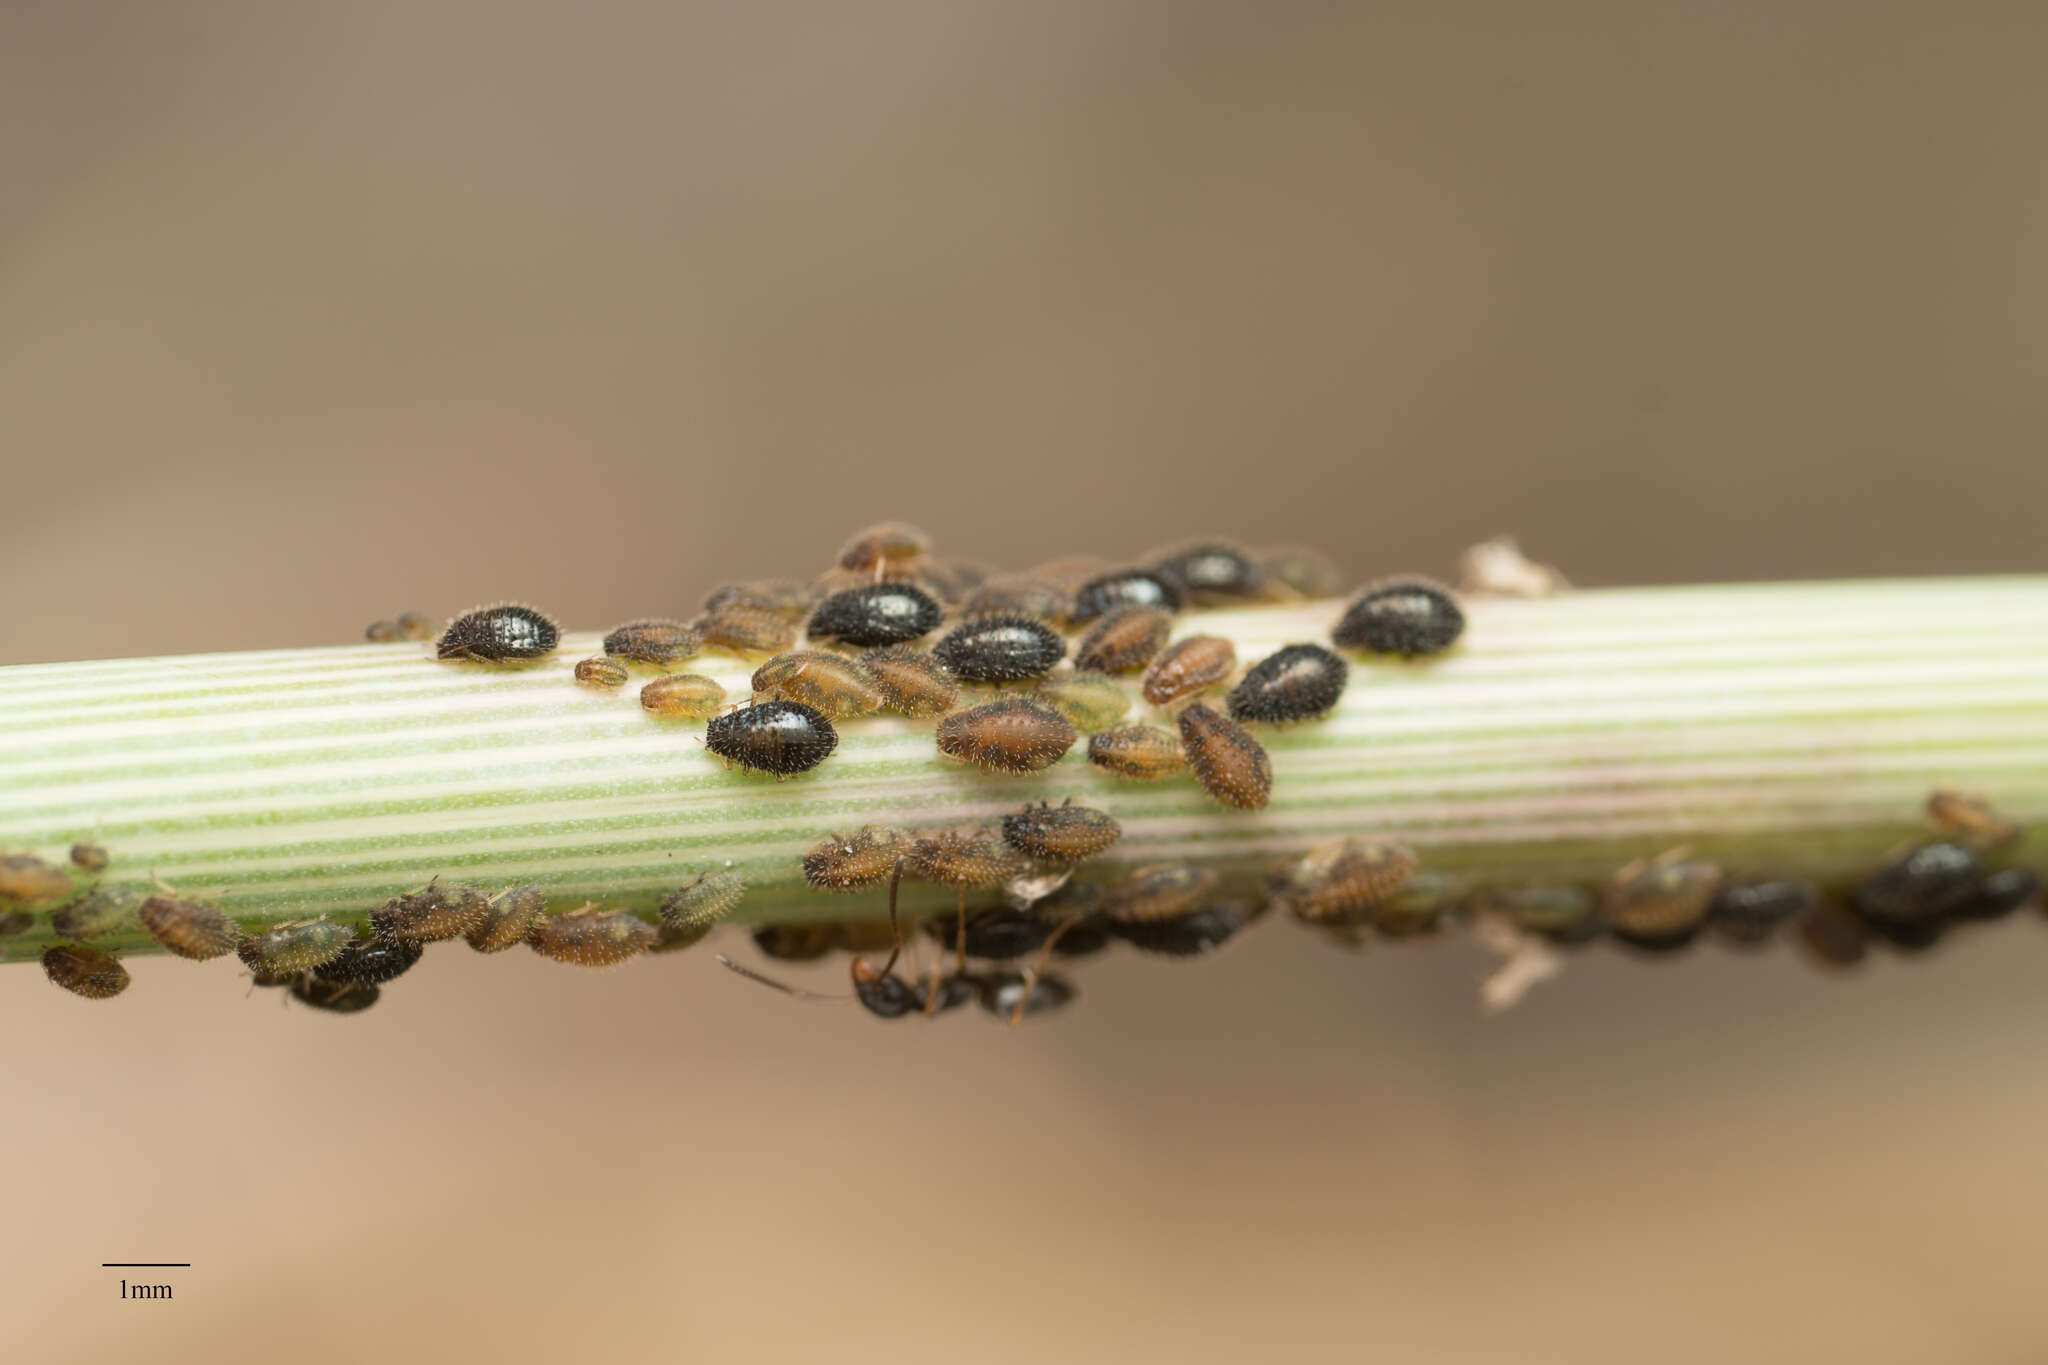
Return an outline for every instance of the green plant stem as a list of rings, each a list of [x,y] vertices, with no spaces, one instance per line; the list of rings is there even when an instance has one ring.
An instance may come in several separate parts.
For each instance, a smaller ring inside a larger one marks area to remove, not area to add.
[[[872,822],[925,826],[991,820],[1029,800],[1074,798],[1113,813],[1126,831],[1099,871],[1185,857],[1255,870],[1331,835],[1396,836],[1458,880],[1595,881],[1629,859],[1684,845],[1742,875],[1802,875],[1840,884],[1919,831],[1925,793],[1944,780],[1987,795],[2022,822],[2048,817],[2048,577],[1583,590],[1543,600],[1474,602],[1464,644],[1439,661],[1356,660],[1341,707],[1327,720],[1263,732],[1276,773],[1271,807],[1255,814],[1219,808],[1191,781],[1121,783],[1086,763],[1084,741],[1048,772],[1027,778],[985,775],[938,758],[928,721],[846,721],[839,750],[816,771],[784,783],[727,769],[701,746],[702,724],[656,721],[635,704],[638,682],[609,694],[576,685],[570,670],[597,642],[581,634],[540,665],[506,668],[437,663],[428,644],[373,645],[0,668],[0,849],[60,858],[73,840],[94,839],[112,852],[111,880],[213,895],[244,924],[325,912],[353,918],[433,876],[496,887],[533,880],[561,901],[598,900],[644,911],[699,871],[733,865],[750,881],[738,919],[838,918],[880,912],[880,897],[836,897],[804,890],[797,859],[829,832]],[[1289,641],[1326,639],[1338,602],[1190,613],[1180,631],[1228,635],[1246,663]],[[749,663],[706,656],[688,664],[743,696]],[[0,952],[31,957],[49,940],[45,915]],[[911,908],[952,904],[949,891],[905,888]]]

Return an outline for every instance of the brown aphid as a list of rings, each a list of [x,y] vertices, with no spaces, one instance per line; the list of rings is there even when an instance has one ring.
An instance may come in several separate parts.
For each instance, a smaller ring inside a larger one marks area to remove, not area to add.
[[[331,961],[344,952],[354,933],[348,926],[321,918],[278,923],[261,932],[245,933],[235,944],[236,955],[252,970],[263,975],[310,971]]]
[[[1181,743],[1173,733],[1154,726],[1131,726],[1098,733],[1090,739],[1088,755],[1091,764],[1128,779],[1143,781],[1164,780],[1186,772],[1188,764]]]
[[[1042,770],[1057,762],[1079,737],[1075,729],[1060,713],[1043,703],[1016,697],[1007,697],[947,715],[937,726],[937,747],[945,755],[975,764],[984,770],[1019,774]]]
[[[1650,939],[1666,938],[1686,933],[1704,923],[1723,875],[1714,863],[1686,859],[1676,850],[1650,860],[1639,860],[1617,871],[1607,887],[1602,904],[1611,927],[1622,933]]]
[[[807,883],[813,888],[837,892],[851,892],[877,885],[889,878],[899,862],[911,851],[913,839],[903,831],[885,826],[866,825],[851,836],[834,835],[805,854],[801,862]]]
[[[1414,852],[1397,842],[1366,837],[1347,837],[1318,842],[1269,880],[1275,901],[1285,904],[1298,919],[1315,924],[1356,923],[1371,918],[1374,911],[1394,898],[1407,883],[1419,864]]]
[[[380,936],[407,942],[428,942],[463,937],[482,924],[490,913],[490,901],[477,887],[461,884],[446,886],[433,883],[393,899],[370,915],[371,928]]]
[[[1187,707],[1180,715],[1178,725],[1187,762],[1209,795],[1221,804],[1238,809],[1255,810],[1264,808],[1269,801],[1272,783],[1271,762],[1266,750],[1242,725],[1198,701]]]
[[[52,917],[52,930],[57,937],[84,940],[106,937],[129,932],[135,927],[138,917],[138,900],[135,893],[127,889],[101,885],[80,899],[56,911]]]
[[[1034,696],[1059,712],[1081,731],[1095,732],[1116,727],[1130,711],[1131,697],[1122,684],[1105,673],[1063,671],[1046,675],[1036,686]]]
[[[1057,807],[1043,801],[1003,817],[1003,838],[1010,847],[1025,856],[1049,863],[1071,865],[1101,854],[1120,838],[1122,831],[1117,821],[1106,813],[1089,807],[1072,805],[1071,799]]]
[[[29,911],[11,910],[0,913],[0,939],[26,932],[34,923],[34,916]]]
[[[551,959],[580,966],[599,967],[620,963],[650,948],[658,935],[655,928],[631,914],[590,905],[539,921],[531,930],[526,941],[533,950]]]
[[[1021,869],[1018,857],[995,831],[978,827],[954,830],[918,831],[910,843],[904,862],[905,876],[965,890],[997,888]]]
[[[742,605],[727,605],[702,617],[694,625],[701,647],[718,649],[738,655],[768,655],[787,649],[796,641],[797,624],[778,612]]]
[[[725,703],[727,690],[715,680],[701,674],[687,673],[669,675],[650,681],[641,688],[639,695],[640,704],[648,713],[667,719],[702,719],[716,714]]]
[[[218,908],[172,896],[156,895],[143,901],[138,911],[140,922],[158,944],[174,955],[193,960],[210,960],[233,951],[239,937],[239,930]]]
[[[802,703],[833,719],[846,719],[878,712],[886,701],[883,692],[860,664],[841,655],[820,651],[801,650],[779,655],[760,666],[751,677],[755,700],[778,700]]]
[[[867,528],[856,535],[842,548],[838,560],[839,567],[849,571],[866,571],[871,574],[879,566],[907,564],[929,553],[931,540],[922,530],[902,522],[886,522]]]
[[[1142,692],[1146,702],[1163,707],[1196,695],[1227,680],[1237,664],[1235,649],[1231,640],[1216,636],[1196,635],[1174,642],[1152,660],[1142,679]]]
[[[67,873],[37,857],[26,854],[0,855],[0,900],[23,904],[35,904],[57,899],[70,894],[73,887],[72,879]]]
[[[740,873],[729,868],[702,874],[664,899],[658,908],[664,931],[700,931],[698,937],[722,920],[735,908],[744,895],[746,884]],[[681,946],[664,942],[657,947]]]
[[[465,935],[466,942],[477,952],[494,953],[506,950],[524,941],[532,929],[546,915],[543,889],[538,884],[522,884],[508,888],[489,900],[480,919]]]
[[[604,655],[619,659],[665,667],[695,655],[700,647],[697,631],[681,622],[665,619],[646,619],[628,623],[615,628],[603,638]]]
[[[69,859],[74,866],[87,873],[96,875],[105,871],[110,862],[110,855],[105,848],[90,842],[73,843],[69,851]]]
[[[42,965],[50,981],[66,990],[88,999],[106,999],[120,994],[130,983],[129,973],[112,954],[88,946],[61,944],[46,948],[41,957]]]
[[[625,664],[611,657],[595,656],[581,660],[575,665],[574,674],[576,680],[583,685],[603,689],[615,689],[621,687],[628,681],[629,674]]]
[[[1118,674],[1136,672],[1144,669],[1165,645],[1173,630],[1172,614],[1162,609],[1145,607],[1125,607],[1111,610],[1097,621],[1082,638],[1076,650],[1074,662],[1076,670]]]
[[[1100,576],[1113,567],[1110,561],[1098,556],[1077,555],[1044,562],[1029,569],[1023,576],[1055,585],[1070,594],[1086,583]]]
[[[1048,624],[1059,624],[1070,612],[1074,603],[1071,592],[1052,582],[1030,577],[1002,577],[982,584],[967,600],[962,614],[969,618],[987,616],[1020,615]]]
[[[896,645],[866,651],[858,659],[880,691],[886,708],[908,717],[921,718],[942,714],[958,703],[959,682],[945,671],[929,653],[904,645]]]
[[[372,643],[390,643],[401,642],[406,638],[395,620],[381,619],[370,624],[364,631],[365,640]]]
[[[1191,914],[1209,902],[1218,887],[1219,877],[1214,870],[1185,862],[1142,866],[1109,890],[1103,901],[1103,912],[1116,923],[1155,923]]]
[[[762,611],[789,621],[793,625],[809,615],[811,606],[805,586],[791,580],[758,580],[723,586],[713,591],[704,601],[702,609],[705,614],[716,614],[730,607],[741,607]]]
[[[1932,791],[1927,802],[1927,816],[1934,826],[1977,852],[1985,852],[2011,843],[2023,833],[2020,825],[2006,817],[1984,798],[1965,793],[1951,786],[1941,786]]]
[[[1843,903],[1831,899],[1822,901],[1798,920],[1795,926],[1796,939],[1813,961],[1822,966],[1832,968],[1848,968],[1859,964],[1867,955],[1871,932],[1865,920]]]
[[[434,621],[422,613],[409,611],[400,614],[394,622],[404,640],[422,642],[434,639],[436,634],[436,627]]]

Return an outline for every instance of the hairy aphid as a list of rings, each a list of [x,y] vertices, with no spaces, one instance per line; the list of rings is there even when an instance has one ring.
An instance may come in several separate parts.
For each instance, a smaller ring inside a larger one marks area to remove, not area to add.
[[[1259,810],[1268,805],[1272,783],[1271,760],[1263,747],[1241,724],[1197,701],[1180,713],[1178,726],[1187,763],[1208,794],[1219,803],[1236,809]]]
[[[1968,896],[1949,912],[1956,919],[1984,920],[2001,918],[2040,897],[2042,888],[2041,876],[2025,868],[2009,868],[1987,875]]]
[[[1154,954],[1182,958],[1204,955],[1223,945],[1243,927],[1244,919],[1235,909],[1224,905],[1206,905],[1180,916],[1165,920],[1116,923],[1114,933],[1137,950]]]
[[[137,913],[141,924],[159,945],[174,955],[191,960],[209,960],[233,952],[240,935],[237,927],[218,908],[169,895],[157,895],[144,899]]]
[[[885,700],[882,690],[859,663],[840,655],[819,651],[797,651],[779,655],[760,666],[752,675],[752,688],[756,700],[776,700],[802,703],[835,720],[847,719],[879,711]]]
[[[1673,941],[1696,932],[1707,916],[1723,877],[1714,863],[1689,859],[1676,852],[1630,863],[1617,871],[1604,890],[1603,907],[1611,931],[1620,936],[1648,942],[1638,946],[1654,946],[1657,940]]]
[[[35,916],[29,912],[17,910],[0,912],[0,939],[22,933],[33,926]]]
[[[1019,870],[1018,857],[994,831],[981,828],[917,831],[905,853],[904,874],[911,878],[967,890],[996,888]]]
[[[52,930],[57,937],[81,940],[101,938],[132,932],[138,921],[139,904],[137,894],[126,888],[101,885],[83,897],[57,910],[52,917]]]
[[[901,644],[867,651],[858,660],[880,691],[886,708],[908,717],[923,718],[943,714],[957,703],[961,685],[928,653]]]
[[[701,606],[705,614],[715,614],[731,607],[744,607],[778,616],[793,624],[803,619],[809,612],[809,599],[804,585],[791,580],[758,580],[721,586],[708,595]]]
[[[1156,608],[1124,607],[1103,614],[1080,640],[1075,653],[1075,668],[1116,675],[1142,671],[1165,645],[1172,632],[1173,618],[1169,612]]]
[[[978,1003],[990,1014],[1007,1019],[1054,1012],[1068,1005],[1078,992],[1067,978],[1042,973],[1034,979],[1026,974],[1012,971],[999,971],[979,977]]]
[[[1412,576],[1387,580],[1367,586],[1351,601],[1333,631],[1333,639],[1341,648],[1410,658],[1437,654],[1450,648],[1463,635],[1465,615],[1448,588],[1431,580]]]
[[[488,897],[479,889],[465,884],[443,885],[432,883],[394,898],[369,916],[372,928],[381,937],[411,942],[439,941],[467,935],[485,921],[490,909]]]
[[[664,719],[704,719],[714,715],[724,706],[727,694],[723,685],[710,677],[693,673],[667,675],[644,683],[639,693],[640,706],[649,714]]]
[[[1236,667],[1236,652],[1232,641],[1220,636],[1196,635],[1172,643],[1155,657],[1145,671],[1141,685],[1142,695],[1149,704],[1163,707],[1194,696],[1225,681]]]
[[[1095,732],[1118,726],[1130,710],[1131,698],[1121,683],[1104,673],[1061,671],[1046,675],[1036,686],[1033,697],[1058,711],[1080,731]]]
[[[1597,938],[1605,928],[1595,897],[1578,885],[1489,888],[1474,899],[1474,908],[1501,915],[1517,928],[1561,944],[1579,944]]]
[[[1299,920],[1319,924],[1361,923],[1371,919],[1376,909],[1394,899],[1415,872],[1419,861],[1411,850],[1395,841],[1363,837],[1350,837],[1321,841],[1271,876],[1268,887],[1275,902],[1285,905]]]
[[[72,878],[62,870],[40,858],[27,854],[0,855],[0,900],[23,905],[38,904],[58,899],[71,893],[73,886]]]
[[[1124,778],[1142,781],[1159,781],[1179,775],[1187,770],[1187,761],[1178,737],[1169,731],[1154,726],[1131,726],[1098,733],[1091,738],[1088,749],[1089,763]]]
[[[929,592],[911,583],[876,583],[835,593],[821,601],[810,618],[806,632],[812,640],[825,640],[863,648],[905,643],[926,635],[939,626],[944,610]]]
[[[979,586],[967,600],[962,614],[969,619],[990,616],[1021,616],[1050,625],[1061,623],[1070,613],[1074,604],[1071,592],[1054,583],[1033,577],[1011,576],[991,580]]]
[[[993,961],[1011,960],[1042,948],[1056,925],[1031,914],[999,907],[971,915],[964,921],[964,939],[952,916],[931,920],[925,926],[927,933],[950,948],[963,941],[965,957]]]
[[[838,567],[851,571],[872,571],[881,566],[907,564],[929,553],[931,542],[928,534],[913,526],[899,522],[885,522],[865,529],[857,534],[843,546],[838,559]]]
[[[1058,807],[1042,802],[1005,816],[1002,823],[1003,840],[1020,855],[1046,862],[1071,865],[1096,856],[1114,844],[1121,836],[1121,825],[1107,813],[1089,807],[1072,805],[1071,799]]]
[[[1311,547],[1290,546],[1265,549],[1259,553],[1258,560],[1265,580],[1267,596],[1318,599],[1336,596],[1344,584],[1343,570],[1327,554]]]
[[[971,618],[942,637],[933,648],[934,657],[953,675],[966,681],[1000,683],[1039,677],[1047,673],[1066,656],[1066,644],[1060,635],[1042,622],[1024,616],[1009,615]]]
[[[131,983],[129,973],[112,954],[84,945],[58,944],[45,949],[41,956],[42,968],[53,983],[77,995],[91,999],[107,999],[119,994]]]
[[[1179,612],[1183,600],[1178,589],[1158,573],[1142,569],[1125,569],[1094,577],[1081,585],[1075,592],[1074,604],[1068,619],[1071,624],[1082,625],[1121,607],[1157,608],[1170,613]]]
[[[1984,798],[1964,793],[1954,787],[1942,786],[1931,793],[1927,802],[1927,812],[1930,822],[1940,831],[1975,851],[1984,852],[2001,847],[2017,839],[2022,832],[2020,825],[2006,817]]]
[[[620,625],[605,635],[602,646],[604,654],[619,659],[659,666],[671,665],[694,656],[700,649],[699,635],[694,628],[681,622],[668,619],[643,619]]]
[[[381,997],[381,989],[377,984],[334,979],[311,974],[295,976],[289,983],[290,994],[305,1005],[322,1011],[343,1014],[359,1013],[376,1004]]]
[[[779,781],[815,768],[835,750],[839,738],[831,720],[815,708],[798,702],[768,701],[745,707],[713,718],[707,728],[705,744],[713,754],[745,771],[773,774]]]
[[[437,634],[434,621],[422,613],[409,611],[400,614],[394,621],[402,638],[409,641],[422,642],[433,640]]]
[[[526,942],[534,951],[556,961],[587,967],[609,966],[626,960],[650,948],[656,937],[656,929],[629,913],[589,905],[539,921],[529,933]]]
[[[783,961],[809,961],[824,957],[838,946],[837,926],[818,923],[767,925],[756,928],[751,936],[756,947],[764,956]]]
[[[1061,714],[1043,703],[1015,697],[1008,697],[946,715],[936,730],[937,747],[944,755],[977,765],[984,770],[1020,774],[1042,770],[1057,762],[1075,742],[1079,734]]]
[[[732,654],[745,656],[773,654],[789,648],[796,640],[796,623],[780,613],[761,608],[735,604],[722,607],[699,618],[693,626],[698,635],[701,648],[716,648]]]
[[[1722,939],[1734,944],[1748,946],[1769,942],[1781,926],[1811,911],[1819,902],[1819,891],[1812,883],[1794,879],[1743,883],[1723,886],[1714,896],[1709,909],[1709,921]]]
[[[465,935],[466,942],[477,952],[492,953],[503,951],[525,941],[531,930],[545,916],[545,900],[542,888],[536,884],[520,884],[509,888],[490,898],[477,922]]]
[[[806,853],[801,862],[807,884],[816,889],[838,892],[851,892],[878,885],[889,879],[900,861],[910,853],[914,841],[904,830],[867,824],[850,836],[835,834]]]
[[[522,661],[541,658],[555,651],[561,634],[555,622],[540,610],[521,604],[503,604],[471,610],[448,624],[436,645],[439,659],[484,662]]]
[[[1858,964],[1867,956],[1870,930],[1866,921],[1842,903],[1825,899],[1796,922],[1797,939],[1811,960],[1824,967],[1846,968]]]
[[[353,936],[350,927],[322,918],[282,922],[259,932],[244,933],[236,942],[236,952],[244,964],[259,974],[308,972],[330,961],[344,951]]]
[[[1192,913],[1213,898],[1219,879],[1215,870],[1184,862],[1142,866],[1107,891],[1102,905],[1103,913],[1118,925],[1163,921]]]
[[[1857,888],[1853,900],[1855,910],[1873,921],[1905,922],[1941,916],[1961,905],[1976,887],[1981,875],[1981,863],[1973,850],[1957,842],[1941,841],[1919,845],[1892,859]]]
[[[614,658],[598,656],[582,659],[575,665],[574,676],[577,682],[586,686],[603,689],[615,689],[623,686],[629,679],[628,670],[622,662]]]
[[[665,898],[658,908],[663,926],[680,930],[700,928],[707,930],[721,921],[735,908],[744,895],[746,884],[742,875],[733,869],[721,869],[700,875]]]
[[[1264,570],[1256,559],[1240,548],[1222,543],[1207,543],[1171,550],[1152,562],[1152,571],[1176,587],[1186,600],[1201,605],[1219,605],[1258,599],[1264,591]]]
[[[313,976],[323,981],[371,986],[381,985],[402,975],[418,963],[424,952],[423,944],[359,935],[350,941],[338,956],[314,970]]]
[[[105,848],[91,842],[79,842],[72,845],[69,851],[69,859],[73,866],[90,875],[96,875],[104,872],[110,863],[110,856]]]
[[[1340,700],[1348,679],[1348,665],[1340,656],[1317,644],[1292,644],[1253,665],[1227,697],[1228,714],[1239,722],[1281,724],[1317,719],[1329,713]]]

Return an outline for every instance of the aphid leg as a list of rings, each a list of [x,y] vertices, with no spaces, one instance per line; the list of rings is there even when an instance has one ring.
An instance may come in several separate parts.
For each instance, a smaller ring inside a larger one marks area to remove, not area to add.
[[[1007,1027],[1014,1028],[1020,1024],[1041,974],[1048,964],[1055,945],[1067,931],[1080,922],[1080,917],[1065,918],[1047,938],[1033,964],[1025,973],[1024,987],[1007,1021]]]

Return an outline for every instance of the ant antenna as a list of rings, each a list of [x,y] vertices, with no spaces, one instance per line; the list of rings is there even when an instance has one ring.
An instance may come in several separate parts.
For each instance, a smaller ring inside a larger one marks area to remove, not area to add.
[[[903,859],[899,857],[892,870],[889,907],[892,936],[892,952],[878,971],[867,966],[865,959],[856,957],[850,968],[856,984],[867,984],[887,979],[900,957],[903,945],[897,903]],[[715,955],[718,962],[742,977],[808,1003],[827,1004],[843,1004],[857,996],[827,994],[794,987],[738,963],[721,953]]]

